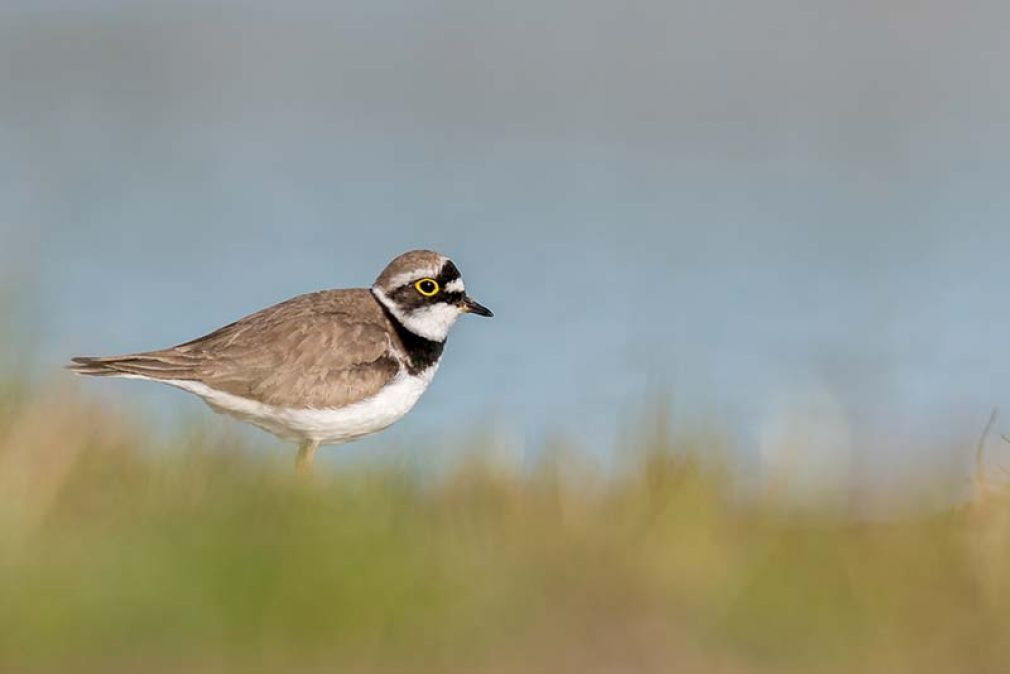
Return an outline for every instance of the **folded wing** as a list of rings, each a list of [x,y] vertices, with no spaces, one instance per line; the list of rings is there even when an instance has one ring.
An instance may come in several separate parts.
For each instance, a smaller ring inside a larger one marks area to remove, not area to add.
[[[199,382],[212,389],[275,406],[335,409],[371,397],[399,373],[400,365],[392,352],[387,320],[368,290],[322,291],[302,295],[249,316],[198,339],[164,350],[118,356],[74,358],[70,369],[78,374],[96,376],[129,376],[165,382]]]

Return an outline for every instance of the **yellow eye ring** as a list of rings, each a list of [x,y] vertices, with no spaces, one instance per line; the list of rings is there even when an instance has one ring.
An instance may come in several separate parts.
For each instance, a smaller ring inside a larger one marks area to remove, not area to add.
[[[438,294],[441,289],[439,284],[435,279],[425,278],[417,281],[414,285],[415,288],[422,296],[430,298]]]

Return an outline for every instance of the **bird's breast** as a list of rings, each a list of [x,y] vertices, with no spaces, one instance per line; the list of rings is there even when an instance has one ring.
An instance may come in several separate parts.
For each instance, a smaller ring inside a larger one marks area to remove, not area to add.
[[[197,394],[215,411],[249,422],[280,437],[295,440],[314,440],[324,444],[338,444],[376,433],[390,426],[410,411],[430,384],[438,368],[438,361],[427,369],[412,375],[407,368],[402,368],[396,376],[373,396],[340,408],[303,408],[275,406],[210,388],[198,382],[187,381],[165,382]]]

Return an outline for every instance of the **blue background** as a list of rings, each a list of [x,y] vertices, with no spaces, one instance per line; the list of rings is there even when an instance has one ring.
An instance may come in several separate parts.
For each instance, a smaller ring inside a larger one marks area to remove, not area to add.
[[[456,259],[473,294],[499,314],[493,321],[464,320],[454,333],[439,378],[413,414],[389,433],[345,451],[469,428],[495,427],[524,449],[557,432],[573,437],[604,457],[655,394],[669,392],[672,420],[681,427],[710,424],[729,432],[748,457],[795,437],[817,465],[889,475],[966,457],[991,408],[1010,402],[1010,329],[1006,299],[1010,278],[1010,77],[1009,8],[1000,2],[579,2],[154,2],[5,0],[0,12],[0,282],[29,307],[34,356],[47,374],[72,355],[134,351],[175,344],[299,292],[369,284],[391,257],[413,247],[433,247]],[[200,406],[181,393],[128,381],[131,399],[155,418]],[[96,394],[112,384],[86,382]]]

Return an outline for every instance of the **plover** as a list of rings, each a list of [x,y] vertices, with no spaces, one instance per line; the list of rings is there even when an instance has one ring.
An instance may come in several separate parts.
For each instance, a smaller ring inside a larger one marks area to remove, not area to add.
[[[167,349],[110,357],[76,357],[68,367],[77,374],[153,380],[199,395],[213,410],[253,424],[284,439],[299,441],[297,466],[309,466],[319,445],[343,443],[381,431],[407,414],[428,387],[439,366],[448,333],[460,315],[470,313],[491,318],[492,312],[468,296],[459,270],[451,260],[434,251],[421,250],[404,253],[389,264],[369,289],[327,290],[301,295],[250,315],[202,337]]]

